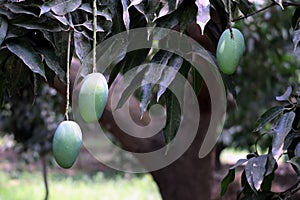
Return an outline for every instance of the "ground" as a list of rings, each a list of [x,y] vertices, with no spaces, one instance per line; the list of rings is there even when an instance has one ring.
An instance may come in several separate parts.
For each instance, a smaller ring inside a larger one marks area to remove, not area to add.
[[[54,166],[48,168],[48,173],[55,173],[57,172],[70,175],[75,175],[78,171],[82,172],[83,171],[88,174],[92,174],[101,171],[109,173],[114,173],[112,170],[105,166],[100,163],[90,155],[88,151],[83,148],[78,159],[76,163],[72,168],[68,170],[64,170],[58,167],[54,163]],[[37,171],[41,170],[41,163],[39,162],[25,163],[21,156],[10,148],[4,149],[0,149],[0,170],[3,172],[10,172],[16,170],[24,170],[30,172]],[[278,169],[276,175],[275,181],[272,187],[272,191],[283,191],[296,182],[296,178],[291,168],[287,165],[281,164]],[[219,199],[220,185],[222,179],[226,174],[229,168],[233,164],[229,163],[223,164],[222,167],[214,172],[214,180],[212,192],[212,199],[215,200]],[[223,199],[226,200],[230,200],[235,199],[236,193],[240,186],[239,184],[240,180],[241,169],[240,167],[237,171],[235,180],[229,188],[227,193]]]

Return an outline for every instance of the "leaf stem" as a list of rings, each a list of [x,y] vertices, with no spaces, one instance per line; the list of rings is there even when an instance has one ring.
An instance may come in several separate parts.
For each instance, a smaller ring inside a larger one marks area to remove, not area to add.
[[[97,42],[96,38],[97,26],[97,6],[96,1],[98,0],[93,0],[93,48],[92,52],[93,66],[92,65],[93,69],[93,72],[96,72],[96,48]]]
[[[66,78],[67,85],[66,94],[66,101],[65,116],[66,120],[69,120],[69,114],[68,116],[69,110],[69,104],[70,98],[69,100],[70,94],[70,57],[71,41],[71,31],[69,31],[68,34],[68,39],[67,56],[67,61]]]

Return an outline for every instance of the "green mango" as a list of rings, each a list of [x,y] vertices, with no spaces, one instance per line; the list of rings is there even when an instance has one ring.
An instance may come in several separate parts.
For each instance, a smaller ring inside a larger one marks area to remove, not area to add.
[[[81,130],[79,126],[76,122],[72,121],[64,121],[60,123],[55,132],[52,145],[52,149],[54,157],[59,166],[66,169],[72,167],[78,156],[82,143],[82,134]]]
[[[231,30],[227,29],[222,33],[218,43],[217,48],[216,56],[218,64],[222,72],[229,75],[235,73],[236,69],[245,50],[245,43],[243,35],[238,29],[232,27],[233,37],[232,39],[230,31]]]
[[[84,121],[89,123],[93,123],[98,121],[102,115],[107,102],[108,94],[108,86],[105,77],[100,73],[92,73],[88,75],[82,80],[82,84],[79,92],[78,103],[79,111]]]

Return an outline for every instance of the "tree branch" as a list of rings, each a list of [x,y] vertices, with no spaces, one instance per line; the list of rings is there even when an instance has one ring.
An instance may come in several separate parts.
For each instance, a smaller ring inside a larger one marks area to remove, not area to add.
[[[247,15],[238,17],[238,18],[231,20],[234,22],[245,19],[249,17],[264,11],[274,6],[279,5],[274,2],[270,3],[272,4],[267,5],[267,6],[260,9]],[[294,6],[299,7],[300,5],[300,3],[292,2],[288,1],[284,1],[283,3],[282,1],[282,6],[285,7]]]

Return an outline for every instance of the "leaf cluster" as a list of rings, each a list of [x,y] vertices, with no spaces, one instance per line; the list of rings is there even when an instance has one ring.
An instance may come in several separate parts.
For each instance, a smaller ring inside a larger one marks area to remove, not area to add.
[[[271,139],[269,143],[267,153],[260,155],[258,150],[248,155],[246,159],[240,159],[234,166],[230,168],[228,173],[222,182],[222,187],[221,196],[225,195],[228,185],[234,180],[235,174],[235,169],[240,166],[244,165],[244,168],[241,179],[241,185],[242,187],[236,199],[287,199],[300,189],[299,185],[299,181],[292,187],[285,191],[277,193],[271,191],[272,182],[281,157],[285,154],[287,154],[289,160],[286,162],[292,165],[299,179],[300,175],[300,156],[298,148],[300,147],[300,92],[296,91],[292,94],[292,87],[288,87],[284,94],[275,98],[281,105],[270,108],[257,120],[256,125],[253,131],[261,133],[261,137],[270,137]]]

